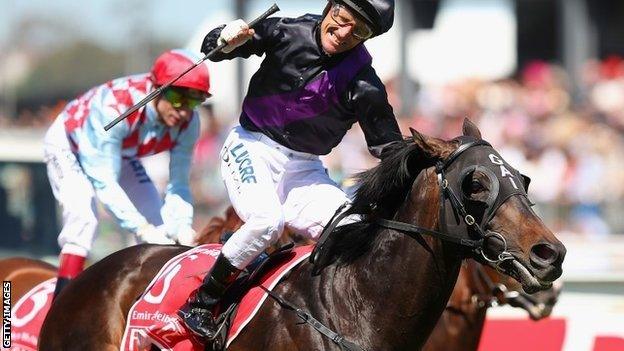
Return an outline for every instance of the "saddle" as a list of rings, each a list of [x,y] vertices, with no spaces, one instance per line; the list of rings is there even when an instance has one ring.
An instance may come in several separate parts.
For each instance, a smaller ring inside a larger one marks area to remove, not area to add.
[[[274,250],[272,254],[248,267],[228,290],[216,308],[218,335],[210,342],[199,340],[185,328],[178,314],[179,308],[184,305],[190,293],[200,285],[206,273],[205,269],[213,264],[220,252],[221,244],[205,244],[181,253],[166,262],[141,296],[128,311],[126,326],[120,347],[120,351],[130,351],[148,349],[153,345],[161,349],[181,351],[222,350],[240,334],[258,311],[268,295],[266,290],[274,289],[282,279],[309,256],[313,247],[307,246],[294,248],[292,243]]]

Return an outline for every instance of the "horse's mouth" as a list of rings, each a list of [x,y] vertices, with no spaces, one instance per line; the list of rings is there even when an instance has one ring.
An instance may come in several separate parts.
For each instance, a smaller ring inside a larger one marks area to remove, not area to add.
[[[499,266],[503,271],[506,274],[517,280],[521,284],[524,291],[529,294],[548,289],[552,287],[553,281],[544,281],[539,278],[517,258],[514,255],[514,258],[501,262]]]
[[[510,291],[505,294],[505,302],[511,306],[521,308],[525,310],[529,315],[531,319],[536,321],[547,317],[551,314],[552,310],[553,304],[550,304],[538,301],[531,296],[524,292],[514,291]]]
[[[539,303],[539,304],[531,306],[527,311],[529,315],[532,320],[537,321],[547,317],[551,315],[552,311],[552,306],[547,305],[543,303]]]

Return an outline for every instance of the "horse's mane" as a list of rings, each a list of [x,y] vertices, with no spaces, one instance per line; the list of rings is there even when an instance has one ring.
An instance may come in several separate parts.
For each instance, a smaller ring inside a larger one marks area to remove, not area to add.
[[[356,175],[357,188],[351,208],[347,212],[351,214],[357,214],[361,215],[361,221],[337,227],[331,235],[336,237],[332,249],[333,260],[341,264],[347,264],[367,251],[377,235],[379,228],[374,222],[374,218],[382,218],[391,219],[403,203],[408,194],[413,182],[420,172],[433,164],[431,160],[427,160],[418,150],[412,138],[407,138],[393,145],[391,153],[385,156],[377,166]]]

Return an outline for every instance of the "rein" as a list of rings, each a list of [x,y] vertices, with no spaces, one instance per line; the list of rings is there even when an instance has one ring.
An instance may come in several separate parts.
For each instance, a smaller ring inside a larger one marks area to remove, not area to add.
[[[282,307],[288,310],[295,312],[300,319],[305,323],[309,324],[317,331],[330,339],[339,346],[341,350],[348,351],[367,351],[365,349],[352,342],[348,341],[344,336],[332,330],[316,319],[308,312],[298,307],[287,301],[277,294],[261,285],[259,286]]]

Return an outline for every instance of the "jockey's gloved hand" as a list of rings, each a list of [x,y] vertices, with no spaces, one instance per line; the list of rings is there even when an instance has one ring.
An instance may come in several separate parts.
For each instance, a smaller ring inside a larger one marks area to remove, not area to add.
[[[248,24],[242,19],[238,19],[229,23],[222,29],[219,37],[217,42],[220,46],[223,43],[229,43],[226,47],[221,50],[225,53],[229,53],[249,40],[255,33],[253,29],[249,28]]]
[[[177,240],[179,244],[187,246],[195,246],[198,244],[195,240],[196,232],[189,226],[184,226],[179,229],[177,233]]]
[[[151,224],[147,224],[138,229],[136,233],[139,243],[146,243],[167,245],[168,244],[175,244],[174,240],[167,236],[167,234],[163,227],[155,227]]]

